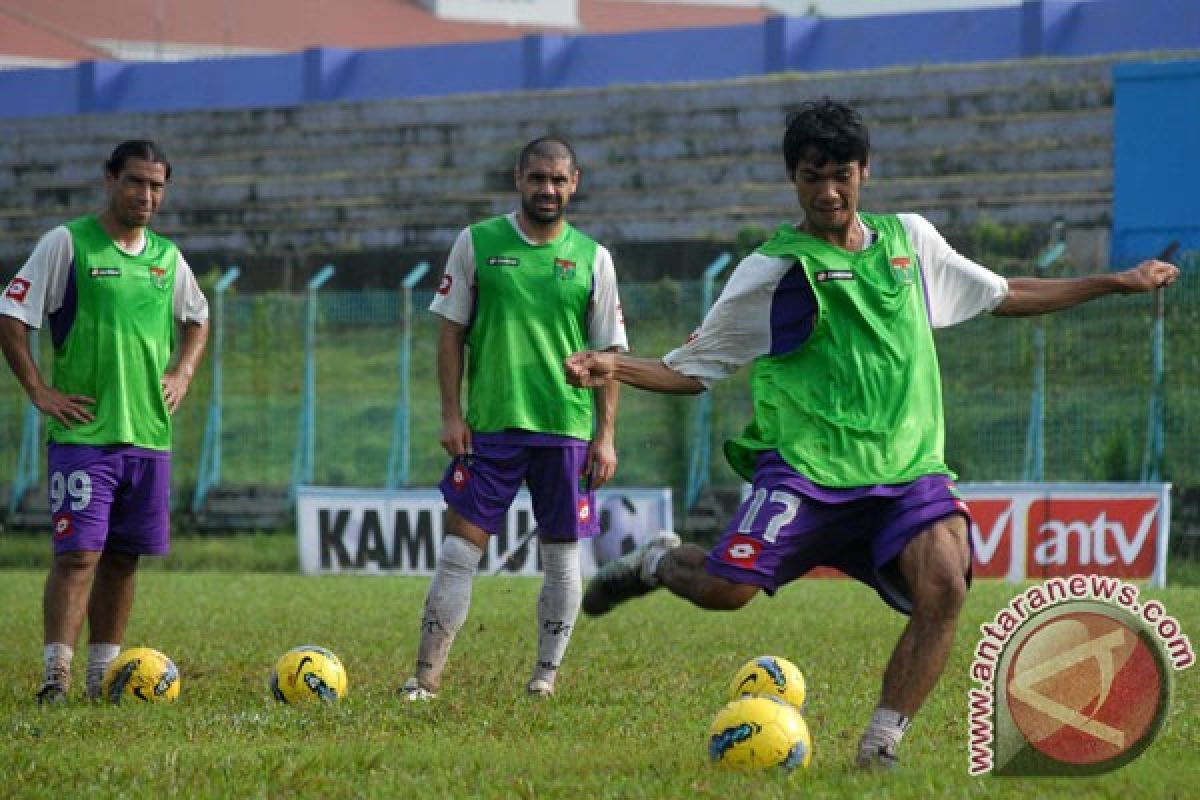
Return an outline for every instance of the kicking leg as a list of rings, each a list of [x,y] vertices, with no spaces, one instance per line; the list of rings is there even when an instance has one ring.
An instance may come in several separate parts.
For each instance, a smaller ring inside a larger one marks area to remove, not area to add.
[[[589,584],[583,598],[583,610],[590,615],[605,614],[621,602],[649,593],[660,586],[706,610],[736,610],[744,606],[759,590],[756,586],[735,583],[708,573],[704,565],[707,553],[703,548],[693,544],[682,545],[678,536],[670,532],[663,532],[644,543],[632,552],[604,566]]]
[[[415,674],[401,689],[401,694],[411,700],[428,698],[438,691],[450,648],[457,633],[465,622],[470,606],[472,581],[487,544],[488,534],[450,509],[447,516],[447,533],[442,544],[442,551],[428,591],[423,611]]]
[[[910,542],[898,557],[896,564],[908,587],[912,598],[912,615],[894,649],[884,674],[881,697],[870,726],[860,742],[858,762],[862,766],[895,764],[895,749],[914,715],[924,702],[942,674],[950,653],[958,617],[967,595],[966,577],[970,562],[967,523],[961,515],[954,515],[937,521]]]

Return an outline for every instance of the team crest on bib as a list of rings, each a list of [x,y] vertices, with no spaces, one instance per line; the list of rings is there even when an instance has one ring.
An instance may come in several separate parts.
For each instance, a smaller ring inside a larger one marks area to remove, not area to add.
[[[554,262],[555,270],[557,277],[562,280],[569,280],[575,277],[576,271],[576,263],[567,259],[561,258],[555,258]]]
[[[906,256],[900,256],[898,257],[891,257],[890,262],[894,276],[899,283],[906,284],[912,283],[911,260]]]
[[[156,266],[151,266],[149,269],[150,276],[156,288],[161,289],[166,288],[166,280],[167,270],[164,268]]]

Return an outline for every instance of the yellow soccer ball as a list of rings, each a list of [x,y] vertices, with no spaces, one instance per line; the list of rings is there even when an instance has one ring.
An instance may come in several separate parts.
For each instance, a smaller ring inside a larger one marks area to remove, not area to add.
[[[154,703],[173,702],[179,695],[181,686],[179,672],[172,660],[157,650],[145,647],[135,647],[122,651],[108,667],[102,681],[102,696],[115,705],[125,699],[131,699],[139,702]]]
[[[338,657],[327,649],[310,644],[291,649],[278,659],[271,674],[270,687],[272,694],[279,702],[291,704],[313,701],[336,702],[345,696],[348,684],[346,671]]]
[[[802,712],[806,699],[806,685],[803,673],[791,662],[778,656],[760,656],[745,663],[734,675],[729,685],[728,694],[729,700],[735,700],[744,695],[776,696]]]
[[[805,720],[796,708],[772,695],[759,696],[745,695],[729,703],[718,712],[711,725],[708,736],[709,760],[720,768],[732,770],[763,770],[779,767],[789,771],[809,766],[812,754],[811,737]]]

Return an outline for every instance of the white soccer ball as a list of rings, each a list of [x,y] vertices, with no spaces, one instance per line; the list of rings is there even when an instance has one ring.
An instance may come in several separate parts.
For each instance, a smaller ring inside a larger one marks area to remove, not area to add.
[[[632,551],[640,544],[644,534],[644,525],[634,502],[624,495],[618,495],[607,498],[600,507],[599,514],[601,532],[592,539],[593,554],[597,567],[602,566]]]

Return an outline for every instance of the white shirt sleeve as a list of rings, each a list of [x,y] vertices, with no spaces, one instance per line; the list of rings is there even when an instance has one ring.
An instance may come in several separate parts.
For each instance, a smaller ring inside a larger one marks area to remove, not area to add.
[[[770,311],[775,290],[791,266],[790,260],[753,253],[741,261],[732,274],[725,288],[705,317],[700,327],[690,335],[686,343],[662,357],[663,363],[675,371],[697,380],[709,388],[716,382],[731,375],[745,364],[770,351],[771,341]]]
[[[596,259],[593,268],[593,294],[589,315],[588,332],[590,346],[595,349],[604,350],[612,348],[620,352],[627,352],[629,348],[622,310],[620,305],[615,268],[610,252],[603,246],[597,245]]]
[[[47,233],[39,240],[25,264],[9,283],[0,299],[0,314],[17,318],[31,328],[40,328],[46,316],[58,310],[62,305],[73,259],[73,243],[69,232],[65,226],[58,226]]]
[[[202,323],[208,320],[209,312],[207,299],[199,287],[193,272],[183,255],[179,253],[176,267],[175,282],[173,293],[173,314],[180,323]]]
[[[899,218],[914,246],[925,279],[933,328],[949,327],[970,319],[985,311],[991,312],[1008,295],[1008,284],[1005,278],[957,253],[931,223],[918,214],[900,214]]]
[[[469,228],[464,228],[458,235],[450,251],[440,284],[430,305],[430,310],[448,320],[463,325],[469,324],[474,308],[475,258],[472,239]]]

